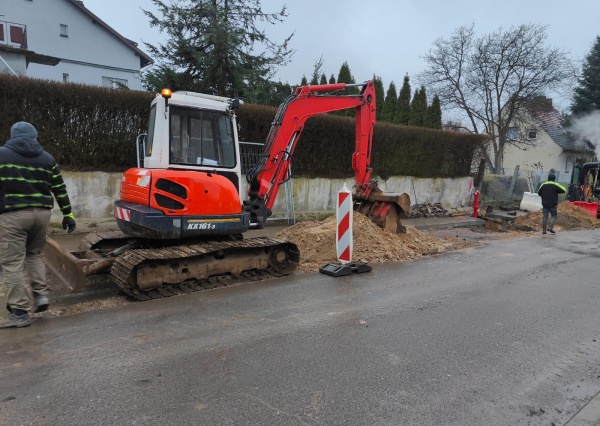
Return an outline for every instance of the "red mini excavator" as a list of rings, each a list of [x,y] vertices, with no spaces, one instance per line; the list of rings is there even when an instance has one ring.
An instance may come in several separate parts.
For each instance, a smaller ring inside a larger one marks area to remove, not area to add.
[[[384,194],[372,179],[370,166],[375,115],[375,93],[373,81],[358,85],[334,84],[299,87],[278,109],[260,160],[246,176],[248,187],[247,197],[242,197],[240,155],[235,112],[240,100],[195,93],[164,91],[152,101],[148,132],[137,137],[138,167],[127,170],[123,175],[119,200],[115,202],[115,217],[121,233],[94,233],[84,237],[80,253],[67,253],[50,239],[46,256],[50,269],[60,270],[67,281],[75,281],[74,289],[80,288],[87,275],[109,270],[115,282],[127,293],[141,300],[192,291],[206,287],[206,282],[234,278],[246,274],[269,276],[290,273],[297,265],[300,256],[296,244],[280,239],[263,237],[243,238],[242,234],[252,227],[261,228],[270,215],[280,187],[289,177],[293,154],[307,119],[318,114],[355,108],[356,136],[352,165],[355,175],[353,194],[355,209],[366,215],[380,226],[392,232],[406,232],[400,221],[411,207],[408,194]],[[361,86],[361,93],[353,95],[331,94],[352,86]]]

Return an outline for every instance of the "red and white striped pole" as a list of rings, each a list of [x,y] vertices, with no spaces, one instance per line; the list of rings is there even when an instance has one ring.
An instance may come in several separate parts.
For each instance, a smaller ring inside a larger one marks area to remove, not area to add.
[[[352,207],[353,203],[351,193],[344,184],[342,190],[338,191],[336,211],[336,248],[338,260],[343,264],[350,263],[352,258],[353,240],[353,231],[352,227],[353,221],[352,215],[353,211]]]
[[[340,263],[329,263],[318,269],[322,273],[336,277],[359,273],[370,272],[373,268],[366,263],[352,262],[353,238],[353,201],[351,193],[344,184],[343,189],[338,192],[336,208],[336,246],[337,258]]]

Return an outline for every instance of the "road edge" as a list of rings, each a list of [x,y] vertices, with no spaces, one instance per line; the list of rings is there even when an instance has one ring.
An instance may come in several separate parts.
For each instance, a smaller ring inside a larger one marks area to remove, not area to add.
[[[600,391],[583,407],[569,420],[565,424],[564,426],[593,426],[600,425]]]

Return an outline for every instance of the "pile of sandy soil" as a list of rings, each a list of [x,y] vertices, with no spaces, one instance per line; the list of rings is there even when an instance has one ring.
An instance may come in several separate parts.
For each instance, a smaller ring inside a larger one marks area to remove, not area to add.
[[[352,260],[356,262],[377,263],[392,261],[401,261],[415,259],[424,256],[443,253],[447,251],[476,245],[476,242],[449,236],[439,238],[417,230],[409,225],[406,234],[393,234],[380,228],[365,216],[355,212],[353,216],[353,253]],[[300,262],[299,269],[305,271],[317,271],[321,267],[330,262],[337,262],[336,249],[336,221],[335,216],[320,222],[310,221],[296,224],[279,233],[278,236],[293,242],[298,245],[300,252]]]
[[[597,228],[600,227],[600,221],[585,210],[566,201],[559,203],[557,217],[554,228],[559,231],[564,230],[571,230]],[[542,211],[537,211],[521,216],[515,219],[512,226],[514,230],[529,231],[540,231],[542,228]]]

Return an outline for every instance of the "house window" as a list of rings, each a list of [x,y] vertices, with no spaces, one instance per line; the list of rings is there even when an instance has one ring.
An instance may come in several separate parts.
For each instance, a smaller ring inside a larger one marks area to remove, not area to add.
[[[110,77],[102,77],[102,86],[107,87],[111,87],[115,89],[123,88],[127,88],[128,86],[128,82],[126,79],[122,79]]]
[[[12,43],[18,44],[22,44],[24,40],[24,32],[22,27],[21,27],[10,25],[10,39]]]
[[[5,41],[4,28],[4,24],[0,22],[0,42],[4,42]]]
[[[516,141],[519,137],[519,129],[516,127],[511,127],[507,129],[507,139],[510,141]]]
[[[532,129],[528,131],[528,138],[529,140],[533,140],[537,139],[537,131],[536,129]]]
[[[26,27],[23,25],[8,23],[8,44],[13,47],[22,48],[27,48],[25,29]],[[2,38],[4,39],[4,34]]]
[[[68,37],[68,25],[64,24],[60,24],[60,36],[63,37]]]
[[[69,81],[69,74],[67,73],[63,73],[63,81],[64,83],[68,83]]]

